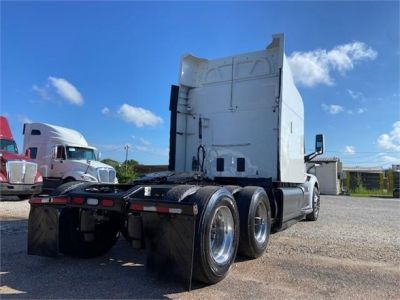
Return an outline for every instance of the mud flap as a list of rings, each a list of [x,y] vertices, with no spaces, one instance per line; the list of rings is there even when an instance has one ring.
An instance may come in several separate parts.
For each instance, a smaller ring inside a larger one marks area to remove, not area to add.
[[[59,223],[60,209],[46,206],[31,206],[28,224],[28,254],[52,257],[56,257],[59,253]]]
[[[191,288],[193,267],[193,263],[195,231],[196,216],[169,214],[159,214],[151,212],[142,212],[143,227],[143,231],[145,238],[145,245],[147,252],[147,261],[146,266],[151,270],[157,273],[160,277],[172,280],[180,280],[190,292]]]

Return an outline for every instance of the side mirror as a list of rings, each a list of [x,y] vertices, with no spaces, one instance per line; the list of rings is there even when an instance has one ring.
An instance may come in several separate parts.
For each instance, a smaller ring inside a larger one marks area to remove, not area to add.
[[[26,157],[31,158],[31,149],[27,148],[29,149],[26,149],[25,154]]]
[[[323,134],[318,134],[316,135],[315,144],[315,152],[304,156],[304,161],[307,162],[311,161],[315,157],[324,153],[324,138]]]
[[[95,151],[95,156],[97,161],[100,161],[101,160],[101,156],[102,156],[100,151],[96,150]]]
[[[323,134],[318,134],[316,135],[315,146],[315,152],[319,154],[323,154],[324,152],[324,138]]]

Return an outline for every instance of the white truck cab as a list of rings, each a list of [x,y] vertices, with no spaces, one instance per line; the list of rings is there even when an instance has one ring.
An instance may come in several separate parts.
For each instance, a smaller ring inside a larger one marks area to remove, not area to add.
[[[33,160],[37,162],[44,178],[45,186],[49,188],[55,187],[62,183],[70,181],[86,181],[96,183],[118,183],[115,169],[108,165],[98,161],[98,152],[96,148],[89,145],[81,133],[75,130],[49,124],[41,123],[32,123],[28,124],[24,124],[24,144],[23,148],[26,154]]]

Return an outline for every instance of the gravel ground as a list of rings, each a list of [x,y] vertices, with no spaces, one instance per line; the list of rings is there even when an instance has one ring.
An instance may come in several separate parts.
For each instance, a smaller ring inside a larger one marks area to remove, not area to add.
[[[299,222],[285,231],[272,235],[267,251],[261,258],[254,260],[247,260],[239,258],[232,268],[227,278],[214,286],[203,286],[196,284],[191,292],[187,292],[177,283],[160,280],[145,270],[143,265],[145,257],[143,252],[132,250],[122,238],[107,255],[99,258],[84,260],[61,256],[55,259],[26,255],[27,221],[29,206],[27,201],[0,201],[1,243],[0,298],[133,298],[236,299],[263,298],[276,299],[289,298],[390,299],[400,299],[400,201],[390,199],[337,197],[323,196],[321,201],[322,209],[318,222]]]

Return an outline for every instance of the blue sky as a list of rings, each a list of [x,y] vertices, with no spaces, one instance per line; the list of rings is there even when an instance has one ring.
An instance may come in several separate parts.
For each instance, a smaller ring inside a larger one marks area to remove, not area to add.
[[[103,158],[124,159],[124,144],[131,144],[129,156],[145,164],[166,164],[168,160],[169,128],[169,100],[170,84],[177,84],[180,56],[185,53],[207,58],[216,58],[265,48],[274,33],[285,33],[286,52],[305,105],[306,150],[312,152],[315,133],[325,133],[327,156],[340,156],[345,165],[374,166],[388,167],[393,163],[400,163],[399,18],[399,2],[158,2],[143,3],[139,2],[7,2],[1,1],[1,114],[8,115],[18,146],[22,149],[22,125],[24,121],[45,122],[80,130],[89,142],[101,150]]]

